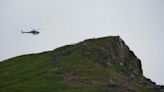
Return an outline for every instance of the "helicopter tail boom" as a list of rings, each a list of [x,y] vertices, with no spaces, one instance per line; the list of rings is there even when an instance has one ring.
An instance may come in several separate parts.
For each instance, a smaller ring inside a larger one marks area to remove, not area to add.
[[[22,29],[21,31],[22,35],[24,33],[32,33],[30,32],[24,32]]]

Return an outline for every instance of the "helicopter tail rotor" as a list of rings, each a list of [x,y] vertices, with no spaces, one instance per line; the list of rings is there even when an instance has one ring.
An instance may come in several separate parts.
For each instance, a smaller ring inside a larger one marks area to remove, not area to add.
[[[25,33],[25,31],[24,33],[22,29],[21,32],[22,34]]]

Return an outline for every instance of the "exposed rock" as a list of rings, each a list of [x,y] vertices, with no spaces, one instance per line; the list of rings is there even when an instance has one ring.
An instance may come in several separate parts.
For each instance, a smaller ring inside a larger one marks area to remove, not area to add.
[[[91,39],[72,45],[68,45],[54,50],[49,52],[44,53],[40,53],[36,55],[30,55],[17,57],[0,63],[0,75],[1,73],[0,80],[1,80],[0,87],[1,87],[0,91],[5,92],[23,92],[28,89],[32,89],[27,91],[31,92],[36,91],[36,88],[41,90],[37,92],[45,92],[49,91],[54,92],[64,92],[68,90],[70,92],[74,91],[75,92],[81,91],[84,88],[83,92],[87,91],[88,92],[93,92],[98,90],[108,92],[108,91],[117,92],[164,92],[164,86],[158,85],[154,82],[149,79],[144,77],[142,70],[141,62],[119,36],[110,36],[112,37],[107,37],[95,39]],[[17,84],[17,87],[12,83]],[[28,87],[27,85],[33,85]]]
[[[123,62],[118,63],[121,65],[119,66],[124,66]]]

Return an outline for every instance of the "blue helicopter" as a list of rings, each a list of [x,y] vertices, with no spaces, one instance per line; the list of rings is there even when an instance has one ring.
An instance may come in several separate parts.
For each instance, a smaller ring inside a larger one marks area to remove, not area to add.
[[[35,35],[39,34],[40,32],[38,30],[34,29],[30,30],[32,31],[25,32],[22,30],[21,29],[22,34],[25,33],[29,33]]]

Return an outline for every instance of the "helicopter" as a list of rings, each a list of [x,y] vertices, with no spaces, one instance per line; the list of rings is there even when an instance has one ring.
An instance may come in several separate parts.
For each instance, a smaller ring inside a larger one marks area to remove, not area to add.
[[[25,32],[22,30],[21,29],[22,34],[25,33],[30,33],[34,35],[36,35],[40,33],[40,32],[35,29],[30,30],[32,31]]]

